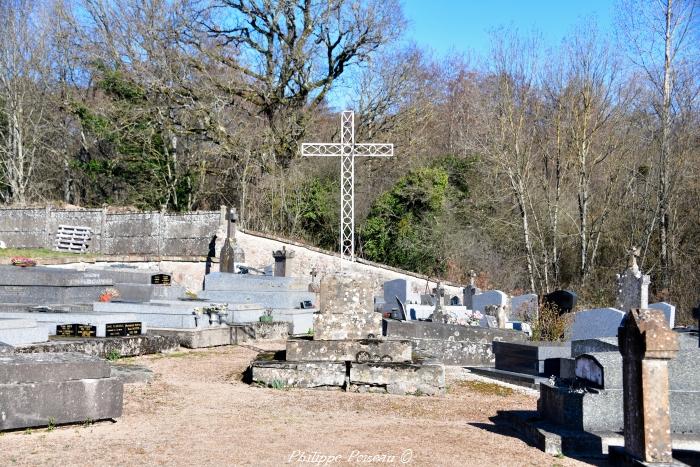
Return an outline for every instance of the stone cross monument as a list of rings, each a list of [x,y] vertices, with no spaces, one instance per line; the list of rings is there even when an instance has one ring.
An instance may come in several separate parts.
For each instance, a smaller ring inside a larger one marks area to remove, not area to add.
[[[629,255],[627,267],[623,273],[617,275],[617,289],[616,308],[626,312],[631,309],[636,308],[646,309],[648,306],[648,289],[650,282],[650,276],[642,274],[636,259],[640,256],[640,249],[634,246],[627,251]]]
[[[220,272],[235,273],[235,263],[245,262],[245,258],[243,250],[236,244],[236,223],[238,219],[238,216],[235,208],[231,208],[226,212],[227,228],[226,238],[220,252]]]
[[[670,329],[662,312],[657,310],[643,309],[632,309],[625,315],[618,332],[619,349],[623,357],[624,443],[625,456],[643,462],[652,462],[671,463],[672,457],[669,393],[669,361],[676,356],[679,346],[676,334]]]
[[[480,293],[480,289],[476,288],[475,281],[477,275],[474,270],[469,270],[469,285],[463,289],[463,302],[465,307],[469,310],[473,310],[473,299],[474,295]]]
[[[393,156],[393,144],[375,143],[355,143],[354,128],[354,111],[343,111],[341,118],[341,143],[302,143],[301,156],[319,156],[326,157],[339,156],[341,164],[340,235],[340,256],[342,260],[354,261],[354,158],[359,156],[366,157],[388,157]]]

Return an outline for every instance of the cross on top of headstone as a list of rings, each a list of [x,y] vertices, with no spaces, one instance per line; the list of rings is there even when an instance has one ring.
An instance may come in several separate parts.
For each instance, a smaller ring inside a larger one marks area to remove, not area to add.
[[[340,228],[340,259],[354,261],[354,157],[358,156],[371,157],[388,157],[393,156],[393,144],[376,143],[355,143],[354,134],[354,111],[343,111],[341,117],[341,143],[303,143],[301,148],[302,156],[319,156],[326,157],[339,156],[341,160],[341,205]]]
[[[477,276],[477,275],[473,269],[472,268],[469,272],[469,282],[470,286],[474,287],[475,285],[475,280]]]

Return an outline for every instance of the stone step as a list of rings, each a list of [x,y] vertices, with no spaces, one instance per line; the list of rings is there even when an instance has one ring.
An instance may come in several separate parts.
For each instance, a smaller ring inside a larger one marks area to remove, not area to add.
[[[410,362],[412,358],[412,346],[409,340],[383,340],[377,339],[355,340],[327,340],[295,339],[289,338],[286,345],[286,359],[292,361],[317,361],[388,362]]]

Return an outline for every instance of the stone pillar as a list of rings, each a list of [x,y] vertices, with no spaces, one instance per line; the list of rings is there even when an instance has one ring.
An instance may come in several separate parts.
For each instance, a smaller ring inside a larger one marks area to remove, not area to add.
[[[475,285],[475,280],[477,276],[474,270],[470,270],[469,274],[470,280],[470,284],[463,289],[463,303],[465,307],[469,310],[473,309],[473,296],[481,292]]]
[[[677,335],[669,328],[661,311],[645,309],[632,309],[626,314],[618,331],[619,348],[623,358],[624,437],[624,448],[626,456],[642,462],[663,462],[668,463],[672,461],[672,453],[669,406],[669,379],[668,362],[675,357],[678,351]]]
[[[355,278],[344,275],[332,275],[322,278],[320,285],[320,312],[314,315],[314,340],[358,339],[379,338],[382,334],[382,314],[374,311],[373,296],[373,290],[368,280]]]
[[[648,288],[650,284],[650,276],[642,274],[637,262],[640,252],[638,247],[632,247],[628,252],[629,254],[628,265],[623,273],[617,275],[617,289],[616,308],[626,312],[631,309],[646,309],[648,306]]]
[[[274,251],[272,253],[275,263],[274,265],[273,276],[280,277],[292,277],[293,265],[292,259],[295,257],[295,252],[292,250],[287,251],[284,245],[281,250]]]

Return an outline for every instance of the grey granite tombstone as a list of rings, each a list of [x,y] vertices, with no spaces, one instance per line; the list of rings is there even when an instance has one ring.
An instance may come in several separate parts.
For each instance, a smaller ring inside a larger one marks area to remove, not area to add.
[[[510,320],[529,322],[533,322],[537,320],[539,308],[538,307],[538,296],[535,294],[523,294],[525,295],[516,296],[511,298],[511,309],[509,315]]]
[[[570,290],[556,290],[543,296],[543,300],[542,302],[543,306],[547,306],[556,310],[560,314],[570,313],[575,309],[577,302],[577,297],[576,293]]]
[[[509,303],[508,295],[501,291],[497,290],[490,290],[477,294],[472,297],[472,309],[477,311],[484,312],[487,305],[493,305],[507,307]]]
[[[473,306],[473,296],[481,292],[475,285],[475,280],[477,276],[474,270],[470,270],[469,274],[470,282],[468,286],[464,288],[463,293],[463,303],[466,308],[470,310],[474,309]]]
[[[235,223],[238,219],[237,213],[235,208],[231,208],[226,214],[227,226],[227,235],[220,253],[220,271],[231,273],[235,272],[234,249],[233,245],[235,244]]]
[[[675,326],[675,314],[676,308],[674,305],[664,302],[660,302],[651,304],[647,307],[650,309],[654,309],[659,310],[663,312],[669,326],[672,330]]]

